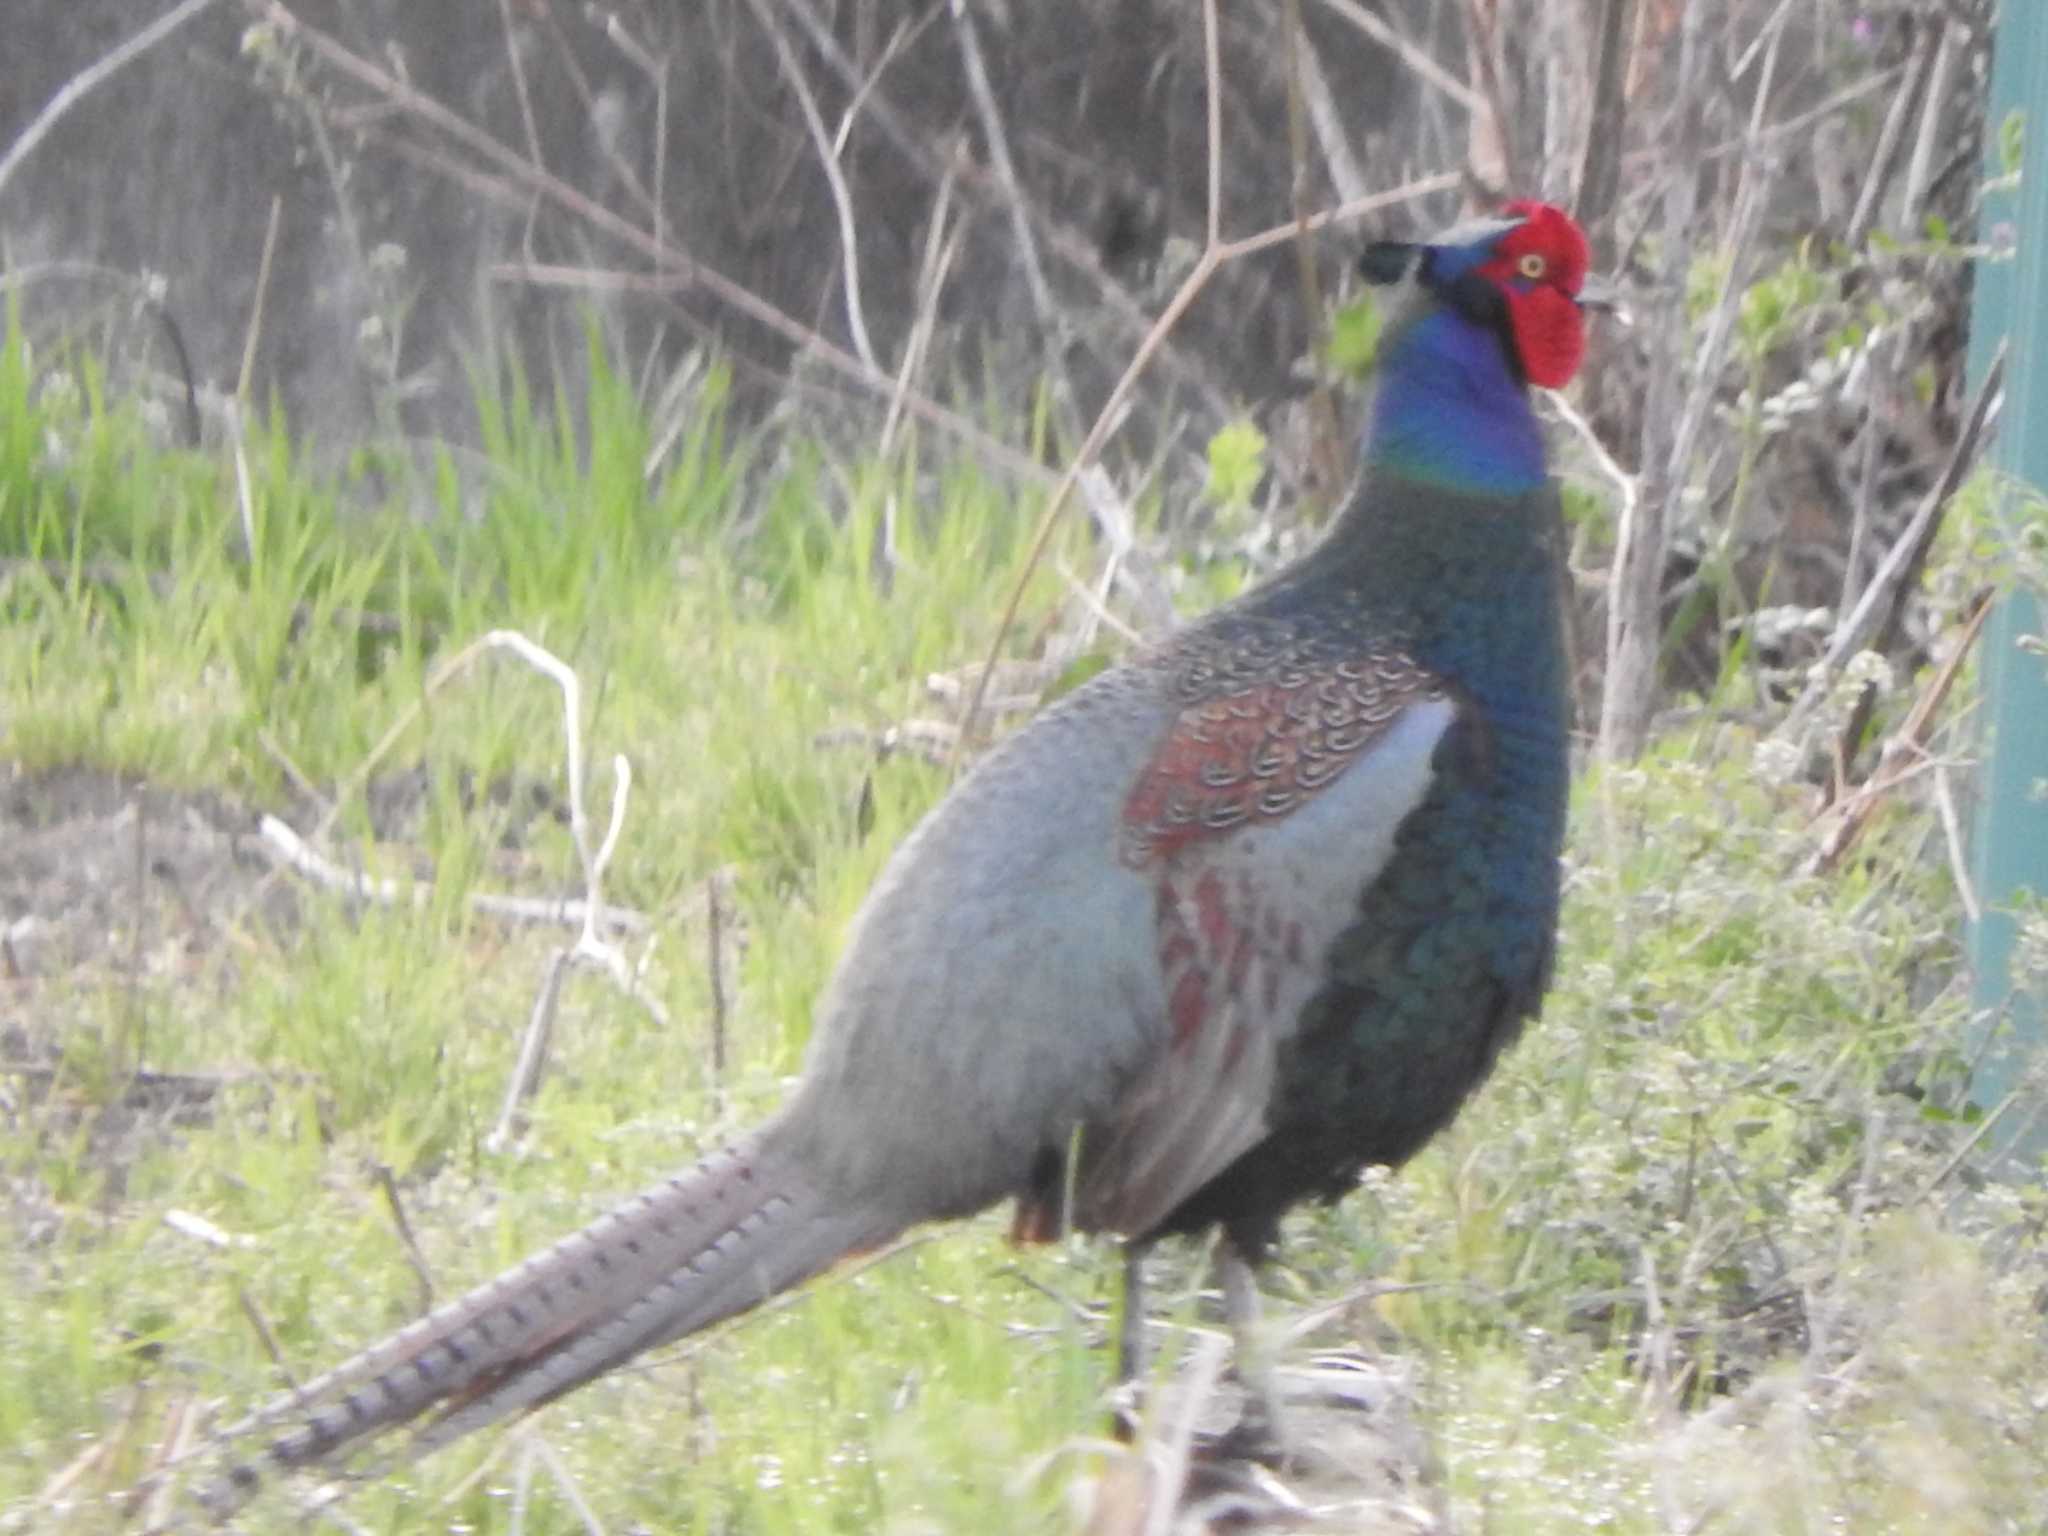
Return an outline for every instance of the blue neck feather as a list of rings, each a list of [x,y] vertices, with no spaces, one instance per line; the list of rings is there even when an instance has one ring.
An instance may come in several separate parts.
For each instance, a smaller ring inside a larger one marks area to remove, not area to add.
[[[1450,308],[1429,310],[1388,340],[1382,359],[1377,397],[1366,445],[1367,463],[1444,490],[1491,496],[1516,496],[1540,486],[1546,478],[1543,438],[1525,386],[1514,376],[1497,335]]]

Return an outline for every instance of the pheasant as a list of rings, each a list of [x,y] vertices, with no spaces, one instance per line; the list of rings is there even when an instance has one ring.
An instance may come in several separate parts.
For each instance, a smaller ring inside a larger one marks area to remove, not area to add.
[[[1554,206],[1522,201],[1423,244],[1375,243],[1360,263],[1367,280],[1393,289],[1360,483],[1319,545],[1269,581],[1086,684],[989,753],[901,844],[862,907],[818,1010],[806,1071],[782,1109],[752,1133],[337,1367],[242,1427],[270,1438],[201,1495],[216,1517],[235,1509],[269,1472],[332,1463],[370,1437],[429,1415],[405,1446],[411,1456],[550,1401],[648,1349],[717,1323],[915,1226],[1014,1199],[1021,1240],[1073,1229],[1119,1235],[1137,1252],[1158,1237],[1220,1228],[1228,1293],[1241,1299],[1291,1205],[1341,1196],[1369,1164],[1399,1165],[1446,1124],[1539,1006],[1552,967],[1568,777],[1560,515],[1528,386],[1561,387],[1583,356],[1588,250],[1578,225]]]

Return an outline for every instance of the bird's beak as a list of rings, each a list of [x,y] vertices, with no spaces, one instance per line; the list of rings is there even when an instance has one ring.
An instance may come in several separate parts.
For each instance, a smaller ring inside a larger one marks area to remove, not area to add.
[[[1632,315],[1621,300],[1618,288],[1609,280],[1597,274],[1588,274],[1582,282],[1576,301],[1582,310],[1598,311],[1609,315],[1624,326],[1632,325]]]

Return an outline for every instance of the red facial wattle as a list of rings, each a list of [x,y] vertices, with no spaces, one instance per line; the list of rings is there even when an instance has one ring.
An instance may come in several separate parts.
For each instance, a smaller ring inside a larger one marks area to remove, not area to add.
[[[1510,288],[1507,294],[1511,329],[1525,377],[1536,386],[1559,389],[1575,374],[1583,358],[1585,342],[1583,316],[1575,300],[1547,286],[1519,293]]]
[[[1584,316],[1576,299],[1591,260],[1588,244],[1578,225],[1559,208],[1531,201],[1509,203],[1505,212],[1523,221],[1501,238],[1492,257],[1477,270],[1499,288],[1506,300],[1516,353],[1528,382],[1546,388],[1560,388],[1576,373],[1585,352]]]

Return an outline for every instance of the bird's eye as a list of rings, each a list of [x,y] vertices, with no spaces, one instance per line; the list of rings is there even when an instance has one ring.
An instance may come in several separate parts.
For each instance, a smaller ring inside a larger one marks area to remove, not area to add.
[[[1543,278],[1547,271],[1547,263],[1545,257],[1538,253],[1532,252],[1520,256],[1518,264],[1518,272],[1525,278],[1536,280]]]

